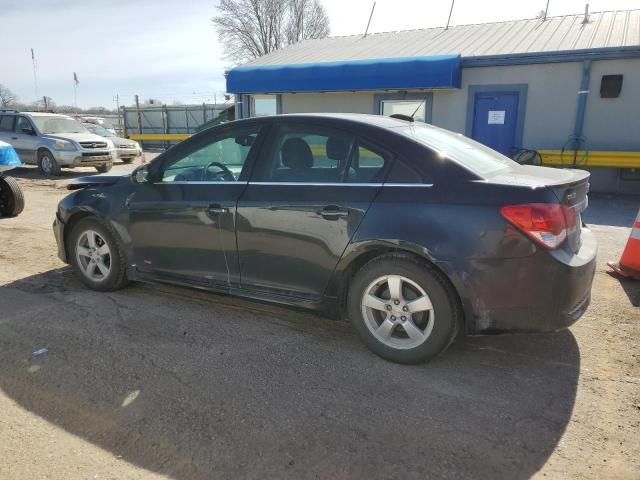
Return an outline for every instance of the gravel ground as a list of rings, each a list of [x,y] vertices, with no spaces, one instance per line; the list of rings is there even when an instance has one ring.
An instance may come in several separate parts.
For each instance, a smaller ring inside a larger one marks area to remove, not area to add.
[[[26,193],[27,208],[20,217],[0,220],[0,424],[0,479],[277,478],[403,478],[576,478],[640,479],[640,283],[622,282],[606,273],[606,260],[619,258],[638,207],[638,198],[593,197],[586,218],[601,242],[591,308],[572,329],[555,334],[474,337],[457,341],[445,355],[426,365],[406,367],[386,362],[365,350],[348,324],[297,311],[180,288],[137,285],[115,293],[101,294],[85,290],[56,256],[51,226],[56,203],[65,195],[64,184],[79,173],[74,171],[57,180],[41,180],[32,168],[15,172]],[[32,351],[46,347],[49,353],[35,358]],[[131,166],[117,165],[114,172],[131,170]]]

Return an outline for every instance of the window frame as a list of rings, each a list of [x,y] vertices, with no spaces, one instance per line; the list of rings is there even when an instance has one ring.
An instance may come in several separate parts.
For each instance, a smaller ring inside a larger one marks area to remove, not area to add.
[[[200,137],[193,137],[191,142],[187,141],[167,151],[167,156],[158,157],[158,162],[153,161],[151,174],[154,184],[161,185],[181,184],[185,183],[192,184],[228,184],[247,183],[265,137],[270,128],[270,124],[260,123],[251,123],[244,125],[223,126]],[[166,182],[162,181],[163,174],[168,168],[186,157],[218,141],[235,136],[242,135],[243,131],[254,130],[257,134],[256,140],[251,146],[244,163],[238,179],[234,181],[192,181]]]
[[[283,122],[272,126],[268,136],[261,148],[260,156],[255,160],[257,164],[252,170],[249,183],[258,184],[273,184],[290,185],[294,184],[309,185],[342,185],[346,186],[369,185],[383,185],[386,178],[397,156],[380,145],[353,131],[323,124],[308,122],[293,123]],[[338,182],[328,182],[276,181],[271,178],[266,180],[265,169],[272,166],[272,162],[281,138],[288,133],[298,133],[310,135],[330,135],[331,133],[351,136],[353,139],[346,166]],[[351,166],[355,149],[359,145],[382,157],[385,162],[380,175],[381,180],[377,182],[347,182],[347,172]]]
[[[15,115],[15,117],[13,125],[13,132],[17,134],[26,135],[28,134],[23,133],[21,129],[20,131],[17,130],[20,119],[24,119],[29,125],[34,133],[33,135],[28,135],[31,136],[37,136],[39,132],[30,118],[24,115]]]

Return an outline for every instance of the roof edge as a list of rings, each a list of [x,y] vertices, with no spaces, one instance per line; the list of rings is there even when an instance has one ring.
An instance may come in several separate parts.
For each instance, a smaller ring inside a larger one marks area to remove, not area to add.
[[[585,60],[598,60],[632,58],[640,58],[640,46],[628,46],[624,47],[607,47],[576,50],[567,50],[544,52],[532,52],[469,57],[462,57],[461,64],[462,68],[467,68],[491,66],[501,66],[548,63],[578,62]]]

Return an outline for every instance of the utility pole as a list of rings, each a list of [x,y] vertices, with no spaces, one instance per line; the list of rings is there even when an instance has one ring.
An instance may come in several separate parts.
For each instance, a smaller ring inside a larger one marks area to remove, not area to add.
[[[48,108],[47,110],[47,97],[45,96],[43,96],[43,104],[44,110],[42,111],[47,112]]]
[[[118,121],[119,135],[122,131],[122,128],[120,111],[119,102],[119,96],[120,95],[116,94],[115,98],[114,98],[116,102],[117,108]]]
[[[135,98],[136,110],[137,114],[137,118],[138,128],[139,134],[142,134],[142,127],[141,114],[139,102],[139,97],[136,93]]]
[[[37,100],[38,96],[38,86],[37,82],[36,65],[34,50],[35,49],[31,48],[31,53],[33,68],[34,85],[35,89],[35,97]]]

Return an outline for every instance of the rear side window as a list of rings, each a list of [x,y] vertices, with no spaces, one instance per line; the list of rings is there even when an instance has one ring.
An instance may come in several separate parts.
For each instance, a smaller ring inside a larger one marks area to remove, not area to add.
[[[271,149],[257,167],[253,177],[254,181],[311,183],[381,183],[388,158],[369,145],[358,140],[353,134],[324,127],[310,127],[281,127],[275,138]]]
[[[407,162],[400,158],[396,158],[390,171],[385,180],[385,183],[393,183],[412,184],[429,183],[425,177]]]
[[[8,132],[13,131],[13,126],[14,118],[16,118],[12,115],[3,115],[5,116],[0,116],[0,131],[6,131]]]
[[[353,149],[348,171],[345,180],[348,183],[378,183],[382,181],[382,176],[386,162],[386,158],[381,154],[376,152],[370,147],[357,143],[357,148]]]
[[[480,176],[517,166],[517,163],[496,151],[480,143],[458,134],[434,126],[414,124],[410,126],[398,128],[397,131],[407,137],[422,144],[438,153],[441,157],[448,158]]]
[[[283,182],[325,183],[332,183],[341,182],[347,169],[349,158],[355,142],[354,136],[342,132],[319,128],[307,127],[309,128],[284,128],[276,135],[272,150],[261,163],[254,176],[254,181]]]

